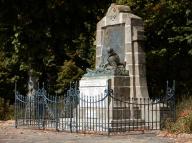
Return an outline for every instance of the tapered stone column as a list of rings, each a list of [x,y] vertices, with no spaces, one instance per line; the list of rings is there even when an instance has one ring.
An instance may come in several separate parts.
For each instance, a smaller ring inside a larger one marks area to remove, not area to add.
[[[98,22],[97,26],[96,39],[96,68],[97,68],[102,64],[106,62],[106,51],[108,47],[112,47],[115,51],[120,57],[121,62],[126,62],[126,68],[129,72],[130,78],[130,97],[139,98],[148,98],[148,93],[146,80],[145,59],[145,55],[142,44],[144,39],[144,29],[143,20],[139,17],[131,13],[130,8],[127,6],[112,4],[108,10],[106,16],[102,18],[102,20]]]

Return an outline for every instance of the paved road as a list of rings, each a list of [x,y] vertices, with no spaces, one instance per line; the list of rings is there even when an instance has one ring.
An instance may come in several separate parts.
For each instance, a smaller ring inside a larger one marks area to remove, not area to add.
[[[101,135],[97,135],[69,133],[52,131],[41,130],[29,129],[24,129],[18,128],[20,129],[15,129],[12,122],[6,123],[1,122],[0,125],[0,143],[172,143],[179,142],[177,139],[168,137],[160,137],[155,134],[156,133],[138,134],[130,134],[122,136],[109,136],[111,137]],[[191,143],[189,140],[183,140],[180,142]]]

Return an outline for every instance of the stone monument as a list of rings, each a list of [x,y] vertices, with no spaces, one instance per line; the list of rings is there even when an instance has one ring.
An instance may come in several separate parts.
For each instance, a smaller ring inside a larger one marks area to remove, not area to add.
[[[130,97],[143,98],[143,97],[148,98],[148,93],[146,80],[145,61],[145,54],[142,46],[144,38],[144,25],[143,20],[139,17],[131,13],[130,8],[127,6],[112,4],[108,10],[106,16],[99,21],[97,25],[96,40],[96,69],[102,64],[106,62],[106,59],[107,47],[111,47],[120,57],[120,61],[122,62],[126,62],[126,68],[129,72],[130,80]]]
[[[85,119],[90,120],[102,117],[99,115],[97,115],[97,111],[92,111],[95,106],[99,109],[107,109],[106,105],[110,107],[110,112],[108,118],[109,122],[119,122],[116,112],[122,111],[122,113],[126,114],[130,113],[126,118],[133,118],[131,115],[132,110],[130,106],[130,111],[126,111],[120,108],[117,103],[110,103],[109,99],[105,102],[101,104],[97,102],[106,97],[104,90],[108,89],[112,89],[114,98],[120,99],[124,101],[128,101],[132,98],[148,98],[148,93],[146,80],[145,67],[145,54],[143,50],[142,44],[144,39],[144,31],[143,20],[139,17],[131,13],[130,8],[127,6],[111,4],[105,16],[97,23],[96,40],[96,66],[94,70],[87,69],[87,73],[81,78],[79,87],[80,91],[80,98],[83,99],[84,97],[91,98],[93,105],[85,104],[80,99],[80,107],[86,109],[86,112],[81,112],[81,109],[79,114]]]

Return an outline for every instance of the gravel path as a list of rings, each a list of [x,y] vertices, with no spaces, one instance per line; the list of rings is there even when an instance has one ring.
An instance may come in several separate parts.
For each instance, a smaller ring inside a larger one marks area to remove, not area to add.
[[[192,143],[192,135],[178,136],[171,136],[164,133],[159,134],[153,133],[139,134],[137,133],[125,135],[105,136],[102,135],[84,134],[69,133],[52,131],[42,130],[28,129],[24,129],[18,128],[20,129],[15,129],[13,125],[13,121],[9,121],[5,122],[1,121],[0,124],[0,143],[178,143],[182,142],[183,143]]]

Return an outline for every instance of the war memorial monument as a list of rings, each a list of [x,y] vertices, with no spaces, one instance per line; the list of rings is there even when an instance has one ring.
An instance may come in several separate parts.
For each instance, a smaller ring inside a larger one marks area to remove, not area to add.
[[[94,112],[96,105],[98,109],[103,108],[107,109],[106,105],[110,107],[109,114],[109,122],[114,123],[125,123],[136,118],[135,114],[137,114],[137,119],[142,117],[142,110],[138,107],[134,107],[124,108],[117,102],[109,100],[102,104],[96,103],[106,97],[105,90],[111,90],[114,98],[118,100],[130,102],[130,99],[147,98],[149,97],[147,88],[145,66],[145,54],[143,49],[144,31],[143,20],[139,17],[131,13],[130,8],[127,6],[112,4],[108,10],[106,16],[101,19],[97,24],[96,39],[96,65],[94,70],[88,69],[86,74],[81,78],[79,87],[80,91],[80,98],[89,98],[93,101],[94,105],[90,106],[80,101],[80,108],[90,108],[85,112],[79,112],[80,115],[88,120],[92,120],[96,118],[99,118],[101,113],[98,115],[97,111]],[[124,117],[123,122],[122,119],[122,115]]]

